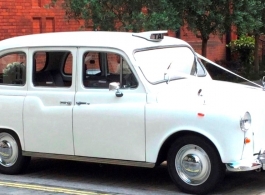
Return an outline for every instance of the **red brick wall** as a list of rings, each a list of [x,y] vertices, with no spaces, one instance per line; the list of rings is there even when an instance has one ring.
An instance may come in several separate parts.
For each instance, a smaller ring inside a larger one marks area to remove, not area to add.
[[[63,9],[59,6],[52,8],[48,9],[43,6],[47,5],[51,0],[0,0],[0,21],[1,26],[0,31],[0,40],[15,36],[22,35],[37,33],[51,32],[60,31],[72,31],[79,30],[82,24],[74,20],[69,22],[65,21],[65,13]]]
[[[22,35],[38,33],[52,32],[67,31],[73,31],[80,30],[80,28],[83,24],[74,20],[66,21],[65,16],[65,12],[60,6],[56,6],[48,9],[44,6],[51,2],[48,0],[0,0],[0,40],[8,38],[15,36]],[[225,49],[226,42],[224,37],[221,39],[217,36],[212,35],[208,43],[207,53],[208,53],[207,57],[212,60],[216,60],[225,59]],[[196,52],[201,53],[201,39],[196,37],[193,33],[189,32],[185,27],[182,27],[180,31],[180,38],[186,41],[192,45]],[[175,37],[175,33],[171,31],[169,34]],[[59,0],[58,5],[60,5],[61,0]]]
[[[219,60],[225,59],[226,57],[226,40],[225,36],[222,36],[221,38],[217,35],[211,35],[209,41],[208,39],[207,48],[207,58],[214,61]],[[186,27],[181,27],[180,32],[180,38],[183,40],[187,41],[194,49],[197,53],[201,54],[202,49],[201,38],[196,37],[191,31],[188,31]]]

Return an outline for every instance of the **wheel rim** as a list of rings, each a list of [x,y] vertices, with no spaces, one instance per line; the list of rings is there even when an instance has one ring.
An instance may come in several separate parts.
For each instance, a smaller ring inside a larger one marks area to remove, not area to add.
[[[176,170],[180,178],[186,183],[194,186],[199,185],[205,182],[208,178],[210,174],[211,170],[211,164],[208,156],[206,152],[200,147],[196,145],[190,144],[182,147],[178,152],[175,159],[175,164]]]
[[[9,134],[7,133],[0,133],[0,165],[4,166],[5,167],[10,167],[13,165],[14,165],[17,160],[18,156],[18,148],[16,140]]]

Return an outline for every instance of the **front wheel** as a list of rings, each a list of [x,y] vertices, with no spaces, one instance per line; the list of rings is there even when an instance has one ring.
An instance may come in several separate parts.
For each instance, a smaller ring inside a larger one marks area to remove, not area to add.
[[[4,132],[6,131],[0,131],[0,172],[6,174],[16,174],[22,172],[30,162],[30,157],[28,157],[22,156],[22,151],[20,143],[17,137],[14,133]]]
[[[200,137],[194,136],[185,136],[180,139],[176,140],[171,147],[168,154],[168,170],[171,177],[173,181],[177,186],[181,190],[187,193],[198,194],[204,194],[208,192],[213,189],[215,185],[223,179],[225,172],[225,167],[220,158],[219,155],[212,145],[207,140]]]

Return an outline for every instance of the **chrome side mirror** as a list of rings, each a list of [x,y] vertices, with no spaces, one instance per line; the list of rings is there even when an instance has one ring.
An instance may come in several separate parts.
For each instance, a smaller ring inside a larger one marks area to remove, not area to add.
[[[116,95],[117,97],[121,97],[124,95],[122,94],[124,93],[120,92],[119,88],[120,90],[120,84],[116,82],[113,82],[109,84],[109,91],[113,91],[116,90]]]
[[[112,91],[120,89],[120,84],[116,82],[111,82],[109,85],[109,91]]]

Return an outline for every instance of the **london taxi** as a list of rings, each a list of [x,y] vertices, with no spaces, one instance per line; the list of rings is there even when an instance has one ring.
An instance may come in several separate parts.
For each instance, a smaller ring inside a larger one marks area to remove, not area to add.
[[[153,168],[166,161],[171,179],[180,190],[189,193],[206,193],[213,189],[223,178],[226,171],[244,171],[264,169],[265,108],[263,87],[255,87],[212,80],[198,56],[187,42],[164,35],[166,31],[156,31],[136,33],[114,32],[86,32],[65,32],[30,35],[12,38],[0,42],[0,172],[6,174],[17,174],[24,170],[32,157],[51,158]]]

